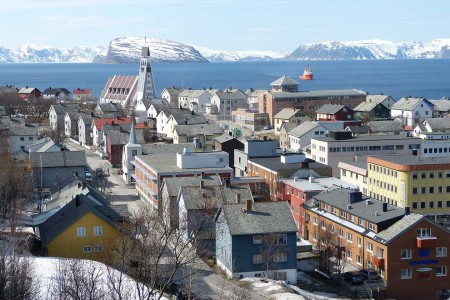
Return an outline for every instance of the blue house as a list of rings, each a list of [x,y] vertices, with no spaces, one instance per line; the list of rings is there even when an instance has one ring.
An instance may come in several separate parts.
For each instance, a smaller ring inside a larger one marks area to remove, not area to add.
[[[243,204],[239,203],[224,205],[216,217],[216,257],[218,266],[224,270],[229,278],[258,277],[263,277],[295,283],[297,282],[296,255],[296,234],[297,228],[291,212],[287,202],[259,202],[247,201]]]

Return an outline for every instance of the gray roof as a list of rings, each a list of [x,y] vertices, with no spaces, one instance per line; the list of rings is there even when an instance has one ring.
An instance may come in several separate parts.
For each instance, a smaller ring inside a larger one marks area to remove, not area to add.
[[[385,221],[400,217],[404,215],[404,209],[388,204],[387,205],[387,211],[383,213],[382,208],[384,202],[371,198],[365,195],[362,195],[362,200],[351,203],[351,209],[348,208],[349,202],[350,190],[343,188],[336,188],[336,189],[318,194],[318,195],[313,196],[313,198],[331,206],[347,212],[353,215],[369,221],[375,224],[381,223]],[[368,205],[365,201],[371,199],[371,204]],[[307,206],[311,206],[311,202],[307,202]]]
[[[120,113],[122,112],[122,108],[120,104],[118,103],[99,103],[96,108],[96,109],[99,108],[103,113],[107,113],[116,112]]]
[[[182,186],[180,189],[180,193],[183,197],[184,202],[186,210],[205,209],[211,209],[218,208],[223,205],[229,203],[235,203],[236,199],[236,195],[239,194],[241,201],[253,200],[249,187],[242,187],[244,186],[236,187],[226,187],[222,185],[216,186],[209,185],[205,185],[203,189],[198,186]]]
[[[424,102],[432,107],[433,105],[431,102],[424,98],[416,98],[404,97],[395,103],[394,103],[391,109],[394,110],[408,110],[408,111],[412,110],[418,105],[423,102]]]
[[[116,220],[126,220],[129,216],[128,208],[127,210],[125,205],[121,205],[117,207],[99,202],[98,199],[82,194],[78,194],[75,198],[63,207],[38,227],[41,235],[42,243],[46,245],[80,219],[88,213],[92,213],[114,227],[117,227]]]
[[[296,232],[297,228],[288,203],[284,201],[276,202],[253,202],[251,212],[244,211],[246,203],[245,202],[241,204],[230,204],[222,206],[222,212],[228,225],[231,235],[247,235],[258,234],[281,233]]]
[[[350,131],[354,133],[356,133],[365,134],[369,132],[369,127],[366,125],[362,126],[348,126],[344,129],[347,131]]]
[[[108,132],[110,145],[124,145],[128,143],[130,139],[130,133],[129,129],[127,130],[121,129],[123,130],[119,130],[115,129],[117,130],[111,130]],[[138,144],[142,144],[145,143],[143,132],[143,130],[140,130],[136,131],[136,136]]]
[[[403,131],[403,128],[399,121],[392,120],[387,120],[383,121],[372,121],[368,122],[368,126],[369,126],[371,132],[375,133],[382,132],[396,132],[398,133]]]
[[[250,158],[248,160],[255,164],[259,165],[270,170],[278,172],[283,172],[285,176],[293,176],[293,174],[298,172],[302,169],[301,164],[299,163],[290,163],[286,164],[281,162],[280,155],[275,157]],[[309,167],[303,169],[308,171],[303,173],[309,176],[309,172],[314,171],[310,169],[316,170],[323,169],[328,169],[331,167],[312,161],[314,162],[309,162]]]
[[[9,128],[8,132],[9,136],[37,136],[38,134],[38,127],[30,124],[21,124],[19,125],[11,125]]]
[[[279,78],[271,83],[272,86],[277,85],[277,86],[286,85],[298,85],[300,84],[296,81],[290,78],[285,75],[283,75],[283,76]]]
[[[77,121],[79,118],[80,114],[79,112],[69,111],[65,113],[67,114],[65,115],[68,115],[71,121]]]
[[[200,186],[200,181],[203,180],[205,186],[216,186],[223,185],[220,176],[216,175],[212,176],[205,176],[202,178],[201,176],[187,177],[168,177],[164,178],[163,185],[167,189],[169,196],[177,196],[180,188],[182,187],[195,186]]]
[[[288,132],[289,134],[290,135],[299,138],[305,134],[309,132],[318,126],[319,126],[317,123],[313,122],[304,122],[297,126],[293,129]]]
[[[58,114],[64,114],[69,111],[78,112],[79,112],[80,108],[77,104],[69,104],[62,103],[58,104],[54,104],[50,107],[53,108],[57,115]]]
[[[205,117],[202,113],[197,112],[193,113],[188,109],[182,109],[177,108],[173,109],[163,109],[164,113],[169,116],[173,117],[177,124],[180,125],[206,124],[208,123],[207,119]]]
[[[367,94],[362,91],[354,89],[344,89],[340,90],[321,90],[311,91],[289,92],[281,92],[273,91],[268,93],[274,98],[300,98],[323,97],[328,97],[351,96],[364,96]]]
[[[291,130],[292,130],[299,125],[297,122],[283,122],[280,128],[280,131],[283,127],[285,129],[288,134],[289,134]]]
[[[38,152],[30,153],[30,162],[32,168],[49,167],[65,167],[86,166],[86,155],[85,151],[61,151],[57,152]]]
[[[441,99],[439,100],[429,100],[434,106],[434,110],[437,111],[442,112],[446,112],[450,111],[450,100]]]
[[[366,100],[366,102],[369,102],[380,103],[387,99],[388,98],[390,98],[395,101],[393,98],[388,95],[367,95]]]
[[[42,93],[42,94],[47,95],[56,95],[62,92],[63,93],[67,95],[71,94],[72,93],[65,88],[46,88]]]
[[[385,106],[383,104],[375,102],[361,102],[360,104],[356,106],[353,110],[356,112],[371,112],[377,105],[381,105]]]
[[[240,100],[245,101],[247,96],[246,94],[240,91],[218,91],[214,94],[220,99],[233,100]]]
[[[444,118],[426,118],[425,121],[433,131],[438,130],[446,130],[450,129],[450,118],[446,117]]]
[[[174,130],[179,136],[182,135],[194,136],[195,135],[218,135],[223,133],[223,131],[219,124],[195,124],[191,125],[175,125]]]
[[[327,104],[325,104],[318,109],[317,108],[316,113],[327,114],[334,114],[338,112],[344,108],[345,107],[346,107],[345,105]],[[348,107],[347,109],[349,109]]]
[[[360,174],[364,176],[367,176],[367,160],[362,159],[364,160],[352,161],[342,162],[342,161],[338,163],[338,168],[343,169],[354,172]]]
[[[180,93],[179,92],[179,97],[197,98],[201,96],[205,93],[207,93],[209,97],[210,96],[211,96],[209,92],[205,90],[201,89],[193,89],[191,90],[185,90]]]
[[[283,108],[281,111],[276,114],[273,118],[276,119],[282,119],[289,120],[299,112],[302,112],[298,109],[294,108]],[[305,115],[304,113],[301,114]]]
[[[228,134],[224,134],[214,138],[214,140],[220,143],[224,143],[231,140],[237,140],[237,141],[239,140],[233,137]]]
[[[250,89],[245,92],[246,93],[248,97],[256,97],[263,93],[267,91],[268,90],[260,90]]]
[[[188,148],[191,152],[195,151],[195,147],[194,147],[193,143],[184,143],[174,144],[160,143],[157,143],[153,144],[146,144],[142,145],[142,152],[144,155],[157,154],[171,154],[182,153],[184,148]]]
[[[423,219],[427,219],[425,216],[417,214],[412,213],[405,216],[400,220],[390,226],[386,229],[380,232],[375,235],[374,239],[383,243],[388,243],[395,238],[412,226],[418,222]]]
[[[318,178],[323,177],[315,171],[311,169],[307,168],[308,169],[300,169],[298,170],[289,177],[293,179],[295,177],[303,179],[308,178],[311,176],[315,178]]]
[[[353,136],[352,138],[343,140],[335,140],[334,138],[330,137],[314,137],[315,140],[322,141],[326,141],[331,142],[335,141],[340,143],[344,143],[348,142],[353,143],[360,141],[370,141],[377,140],[381,141],[392,140],[399,140],[403,139],[406,140],[406,139],[420,143],[421,139],[417,137],[407,137],[406,135],[390,134],[380,135],[382,134],[378,135],[363,135]]]
[[[170,87],[163,89],[166,91],[171,95],[178,95],[183,91],[186,89],[182,87],[176,87],[172,86],[174,87]]]

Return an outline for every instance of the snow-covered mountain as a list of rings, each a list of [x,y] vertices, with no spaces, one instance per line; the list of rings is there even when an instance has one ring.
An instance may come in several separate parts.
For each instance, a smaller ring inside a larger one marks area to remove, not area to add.
[[[16,49],[8,49],[0,46],[0,63],[90,63],[95,59],[106,55],[107,49],[104,47],[94,47],[76,46],[71,49],[63,48],[60,49],[48,46],[36,45],[24,45]]]
[[[112,40],[109,47],[108,52],[105,58],[105,62],[110,63],[134,63],[139,62],[141,52],[141,48],[145,45],[149,47],[151,55],[151,60],[154,62],[208,62],[196,49],[191,46],[167,40],[149,38],[131,37],[123,37]]]
[[[211,62],[237,61],[265,61],[284,58],[288,53],[269,51],[230,51],[214,50],[204,47],[200,47],[194,46],[201,54],[204,57]]]
[[[440,58],[439,53],[446,47],[450,46],[450,39],[436,39],[430,42],[409,42],[397,43],[390,41],[378,40],[374,40],[347,42],[325,42],[301,45],[294,51],[285,57],[286,60],[349,60],[372,59],[392,59],[415,58]]]

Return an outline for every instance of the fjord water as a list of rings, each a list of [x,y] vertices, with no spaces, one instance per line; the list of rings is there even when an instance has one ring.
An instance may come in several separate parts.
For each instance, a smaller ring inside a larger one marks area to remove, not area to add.
[[[350,61],[283,61],[249,62],[195,63],[153,64],[154,79],[158,96],[165,87],[180,86],[195,88],[211,88],[225,89],[231,87],[246,90],[250,88],[259,89],[269,89],[271,82],[284,75],[288,76],[300,82],[300,90],[345,89],[354,88],[374,94],[382,93],[390,95],[396,99],[406,96],[423,97],[434,99],[439,99],[445,96],[450,96],[450,60],[444,59],[410,59],[406,60],[372,60]],[[90,88],[95,97],[99,97],[109,77],[115,75],[138,75],[138,64],[37,64],[0,64],[0,85],[12,84],[19,88],[30,86],[36,87],[42,91],[49,87],[64,87],[70,90],[77,88]],[[297,79],[307,65],[312,67],[314,74],[314,81],[304,81]]]

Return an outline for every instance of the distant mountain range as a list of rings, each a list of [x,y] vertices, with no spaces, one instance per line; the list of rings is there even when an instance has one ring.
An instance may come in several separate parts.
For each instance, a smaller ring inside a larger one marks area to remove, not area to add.
[[[381,40],[376,40],[345,42],[325,42],[301,45],[291,53],[286,53],[270,51],[236,51],[214,50],[203,47],[191,46],[168,40],[134,37],[121,37],[111,41],[109,47],[97,47],[77,46],[71,49],[65,49],[36,45],[25,45],[16,49],[8,49],[0,46],[0,63],[87,63],[91,62],[106,63],[135,63],[139,61],[141,46],[146,45],[150,47],[152,62],[168,63],[177,62],[197,62],[201,63],[208,62],[246,61],[287,60],[357,60],[380,59],[450,58],[450,39],[436,39],[430,42],[409,42],[399,43]]]

